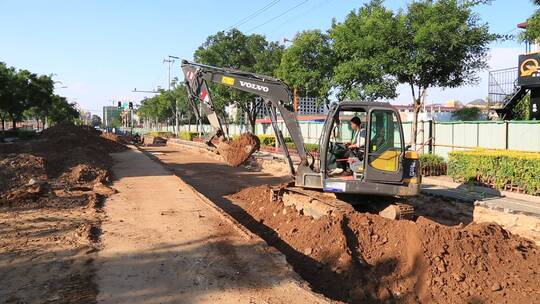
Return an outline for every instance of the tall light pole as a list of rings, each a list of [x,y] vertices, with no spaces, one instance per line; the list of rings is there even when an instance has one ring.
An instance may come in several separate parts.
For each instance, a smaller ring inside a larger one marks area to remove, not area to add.
[[[169,92],[171,88],[171,67],[172,65],[175,61],[175,59],[180,59],[180,58],[176,56],[168,55],[168,57],[164,59],[163,58],[163,63],[168,63],[168,88]]]
[[[175,61],[175,59],[180,59],[180,58],[176,56],[168,55],[167,59],[163,59],[163,63],[168,63],[168,91],[172,90],[171,89],[171,67],[172,65]],[[179,100],[175,99],[175,107],[174,111],[175,117],[175,131],[177,137],[179,133],[179,127],[178,106],[178,101]]]

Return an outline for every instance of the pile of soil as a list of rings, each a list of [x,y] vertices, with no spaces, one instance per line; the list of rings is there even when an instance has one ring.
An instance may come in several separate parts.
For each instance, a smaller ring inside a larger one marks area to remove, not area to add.
[[[231,141],[225,141],[218,144],[217,148],[219,154],[223,157],[227,164],[233,167],[237,167],[244,163],[255,152],[260,149],[260,141],[258,137],[250,133],[244,133],[239,136],[241,137]]]
[[[0,303],[95,303],[98,291],[93,279],[95,271],[93,263],[99,244],[100,227],[103,214],[101,209],[104,198],[115,191],[106,185],[110,178],[109,171],[112,161],[109,153],[127,149],[123,144],[102,137],[99,131],[70,124],[59,124],[43,131],[36,139],[0,145],[0,265],[1,272],[6,275],[0,276]]]
[[[108,182],[110,178],[108,169],[112,164],[112,160],[108,154],[126,149],[124,145],[104,138],[94,129],[76,126],[72,124],[59,124],[45,130],[37,139],[9,144],[0,145],[0,207],[7,207],[11,208],[20,207],[28,208],[43,207],[68,207],[74,205],[83,205],[91,201],[96,195],[106,191],[93,191],[96,185],[100,186]]]
[[[530,241],[511,234],[496,224],[475,224],[451,226],[444,226],[422,217],[415,222],[389,220],[373,214],[354,212],[323,217],[317,220],[303,215],[291,207],[285,207],[282,203],[270,201],[270,189],[267,185],[245,189],[229,197],[232,202],[239,205],[262,226],[268,228],[263,235],[265,240],[282,251],[298,273],[311,284],[314,290],[336,300],[354,303],[379,303],[383,302],[416,303],[536,303],[540,302],[540,249]]]

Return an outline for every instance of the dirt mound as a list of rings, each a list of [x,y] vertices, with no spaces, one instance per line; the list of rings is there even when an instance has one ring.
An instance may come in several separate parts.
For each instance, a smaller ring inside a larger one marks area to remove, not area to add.
[[[240,135],[240,137],[234,140],[226,142],[222,142],[217,146],[219,154],[223,156],[224,160],[231,166],[236,167],[244,163],[255,151],[259,150],[260,146],[260,141],[258,137],[250,133],[245,133]]]
[[[246,189],[229,197],[232,201],[240,205],[257,221],[273,231],[265,233],[266,240],[284,252],[296,271],[310,283],[314,289],[333,299],[355,303],[378,303],[386,301],[404,303],[474,303],[478,302],[501,303],[510,298],[514,303],[536,303],[540,301],[540,275],[537,268],[540,263],[540,251],[532,242],[511,234],[495,224],[475,224],[452,226],[444,226],[421,217],[416,221],[392,221],[376,215],[360,213],[341,214],[316,220],[300,214],[294,209],[277,202],[271,202],[268,185]]]
[[[71,124],[59,124],[45,130],[37,139],[11,144],[0,145],[0,207],[22,207],[26,208],[47,207],[67,207],[87,204],[95,194],[91,191],[96,183],[106,183],[109,179],[108,169],[112,163],[109,153],[122,151],[127,148],[120,143],[101,137],[99,132],[91,128],[82,127]]]

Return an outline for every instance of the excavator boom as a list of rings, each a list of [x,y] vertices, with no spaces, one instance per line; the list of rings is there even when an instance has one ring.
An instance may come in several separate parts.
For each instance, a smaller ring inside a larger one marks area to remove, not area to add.
[[[302,163],[307,165],[307,153],[305,149],[302,135],[294,112],[291,108],[292,98],[289,87],[284,83],[278,79],[268,76],[231,69],[215,67],[196,63],[183,60],[181,66],[184,74],[189,96],[193,100],[198,100],[215,131],[226,133],[223,129],[224,121],[216,112],[213,105],[207,82],[215,83],[227,86],[262,97],[269,109],[272,125],[279,143],[283,147],[283,152],[288,162],[292,174],[295,175],[295,170],[283,136],[276,123],[277,117],[276,109],[281,116],[295,145]]]

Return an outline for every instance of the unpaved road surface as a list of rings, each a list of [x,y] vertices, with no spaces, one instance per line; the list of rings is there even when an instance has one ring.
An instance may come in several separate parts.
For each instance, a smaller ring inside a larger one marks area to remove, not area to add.
[[[324,303],[324,299],[303,288],[297,277],[278,254],[269,251],[256,240],[247,238],[239,232],[216,211],[208,206],[174,175],[138,151],[132,150],[112,155],[116,162],[112,170],[116,180],[113,186],[120,192],[108,198],[105,204],[106,219],[102,223],[102,249],[97,260],[97,283],[99,291],[98,303]],[[218,175],[203,175],[209,188],[213,186],[213,180],[223,178]]]

